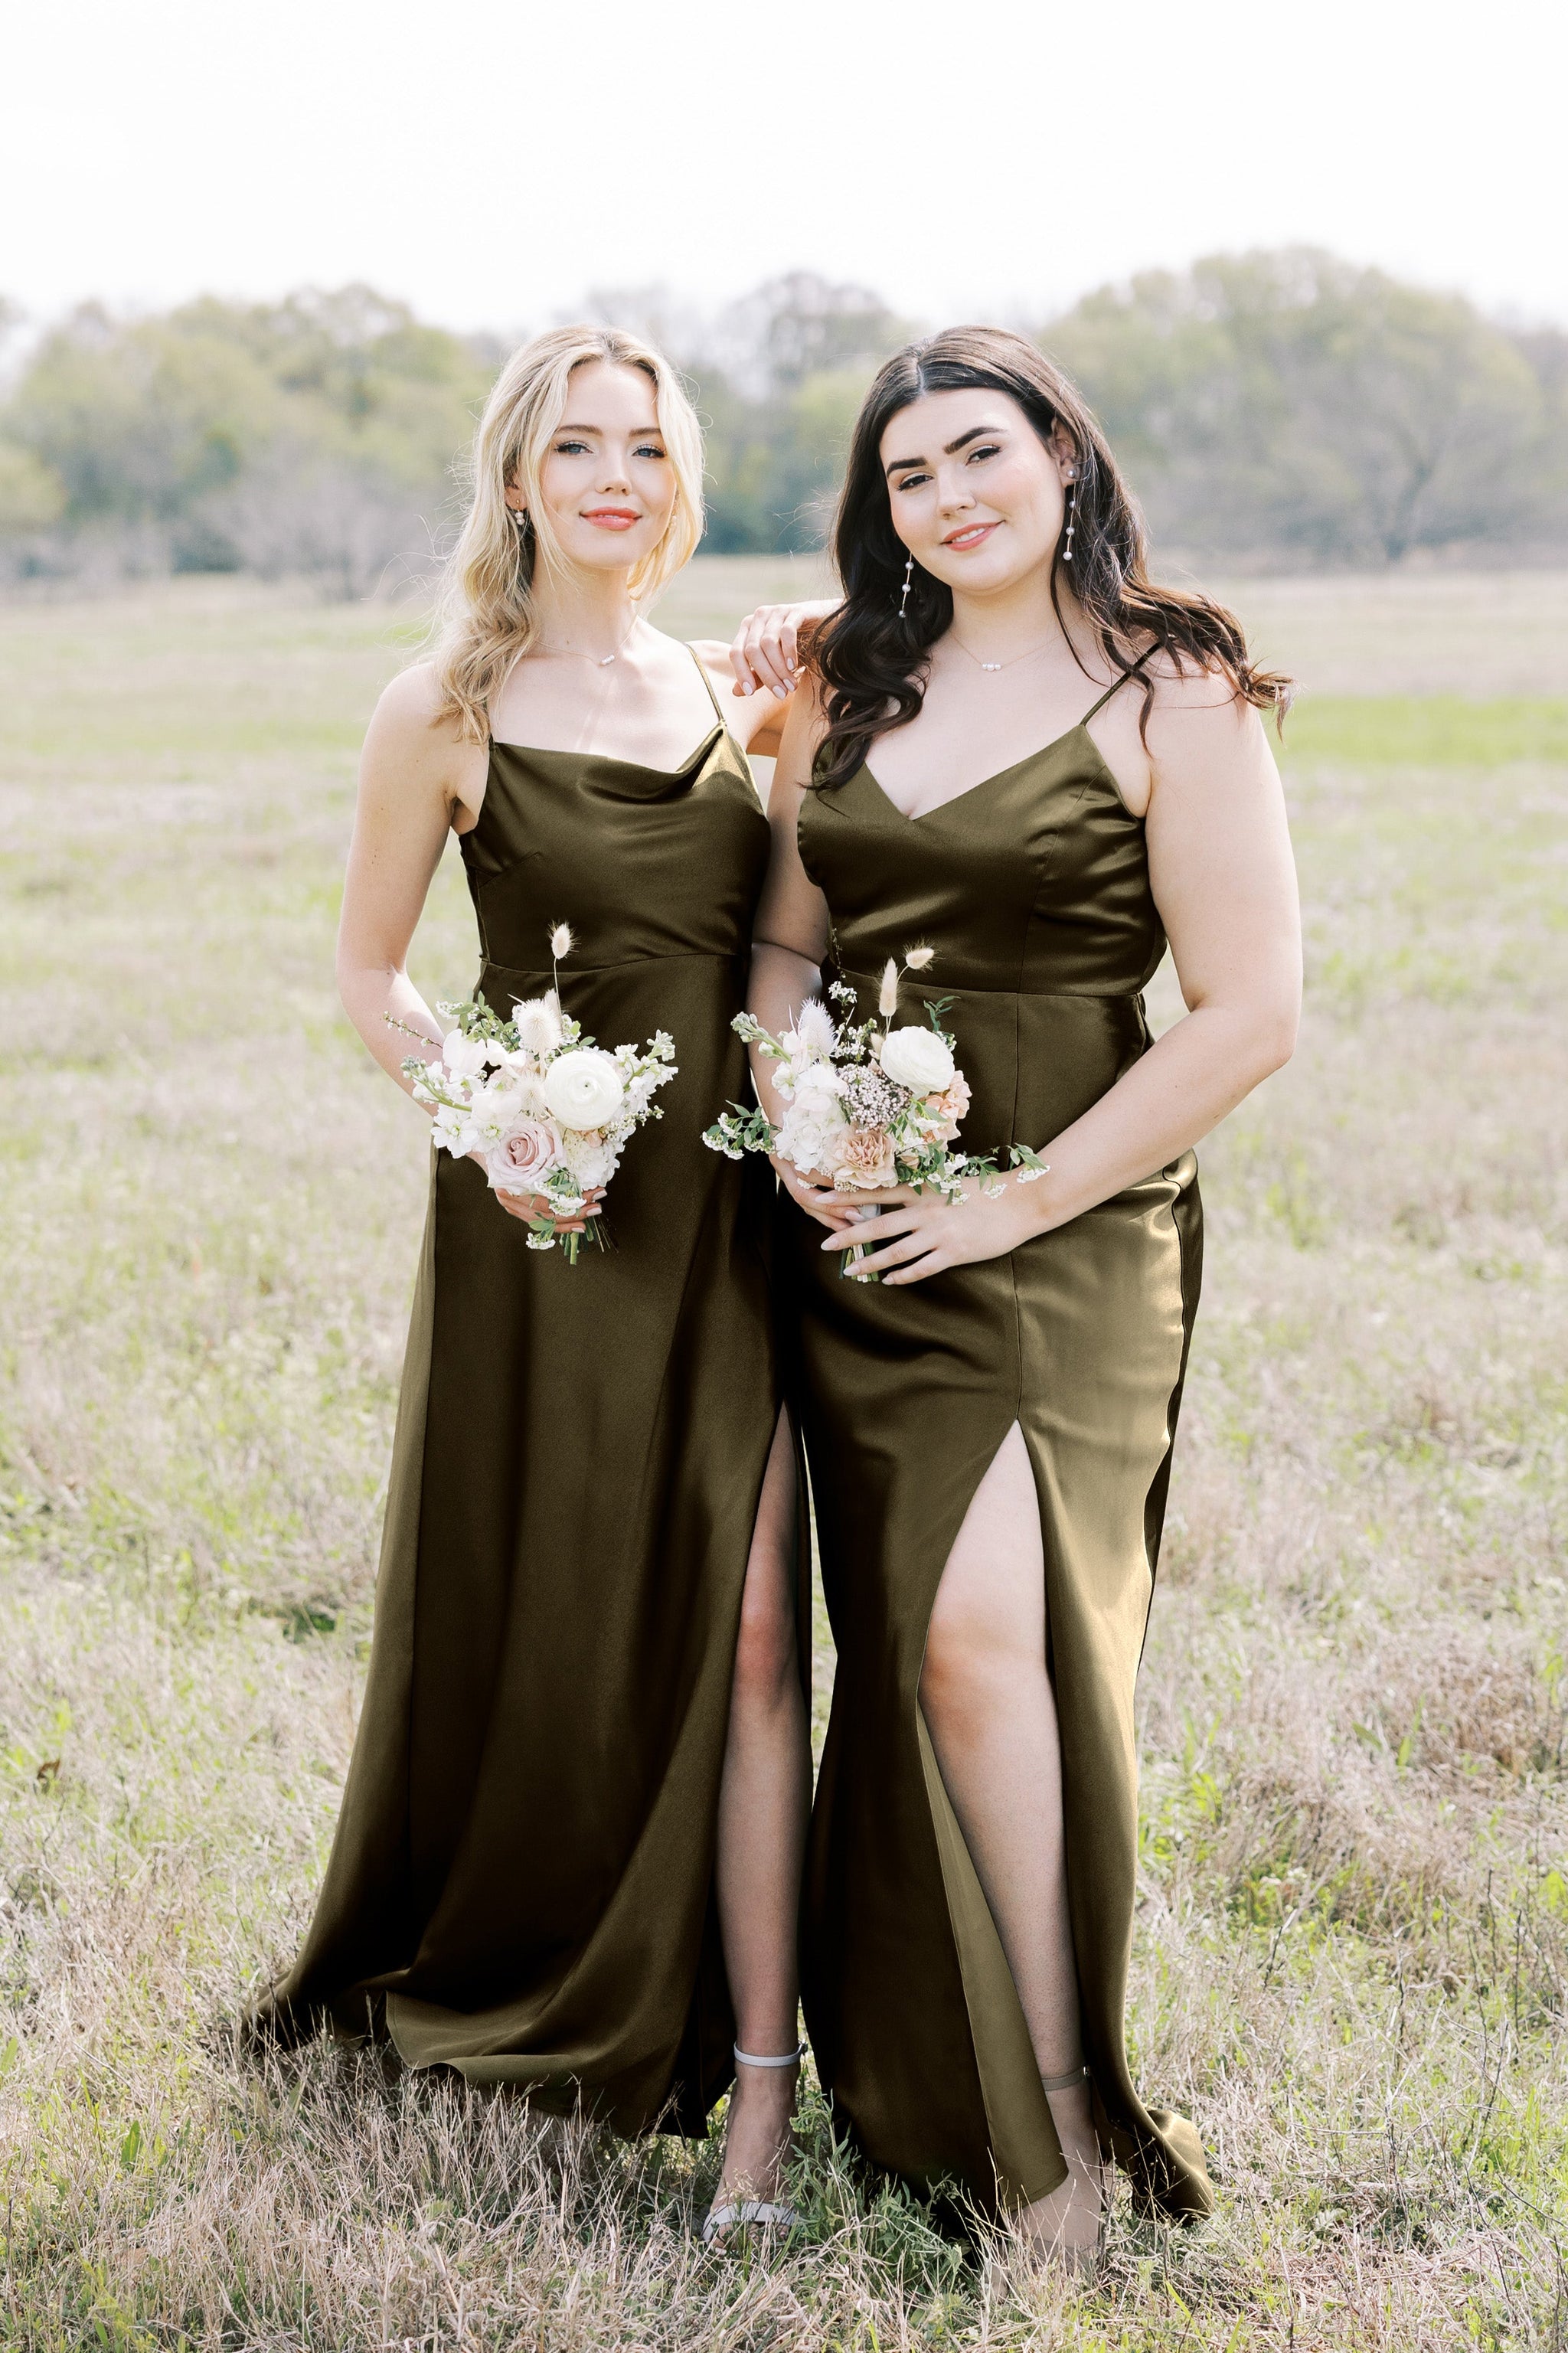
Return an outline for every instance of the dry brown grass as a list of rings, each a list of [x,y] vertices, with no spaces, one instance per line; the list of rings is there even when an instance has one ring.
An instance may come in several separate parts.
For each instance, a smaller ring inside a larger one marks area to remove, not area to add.
[[[1564,767],[1439,756],[1419,769],[1389,757],[1392,706],[1339,707],[1335,755],[1302,754],[1289,772],[1309,905],[1311,1009],[1300,1057],[1205,1152],[1211,1256],[1143,1694],[1143,1862],[1131,2021],[1142,2083],[1200,2120],[1222,2192],[1215,2220],[1180,2238],[1117,2213],[1098,2281],[999,2284],[935,2216],[843,2161],[815,2094],[804,2120],[802,2242],[739,2259],[702,2253],[689,2232],[713,2178],[713,2151],[534,2131],[524,2110],[318,2050],[259,2072],[237,2058],[233,2026],[244,1992],[299,1936],[331,1825],[362,1669],[376,1523],[423,1187],[422,1140],[337,1015],[327,963],[355,739],[374,684],[399,659],[383,615],[327,612],[226,584],[4,615],[0,1130],[0,2119],[5,2343],[30,2348],[1561,2348],[1568,2336],[1564,1592],[1568,1082]],[[1561,694],[1561,677],[1510,668],[1531,584],[1247,586],[1271,641],[1327,693]],[[467,913],[448,865],[421,944],[426,986],[462,989],[471,972]],[[731,564],[683,586],[682,625],[711,628],[768,582]],[[1448,651],[1428,675],[1417,641],[1437,613]]]

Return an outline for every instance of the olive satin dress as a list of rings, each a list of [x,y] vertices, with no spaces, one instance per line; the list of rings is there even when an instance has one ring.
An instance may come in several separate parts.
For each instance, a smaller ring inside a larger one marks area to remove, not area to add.
[[[816,1225],[787,1204],[780,1222],[824,1585],[839,1660],[809,1849],[804,1954],[805,2010],[820,2075],[867,2155],[921,2182],[953,2176],[985,2207],[1034,2200],[1066,2175],[1011,1972],[935,1761],[917,1695],[932,1602],[969,1503],[1012,1425],[1020,1425],[1033,1469],[1044,1537],[1049,1663],[1060,1723],[1070,1914],[1097,2125],[1148,2207],[1194,2216],[1212,2204],[1200,2144],[1189,2122],[1143,2103],[1130,2079],[1122,2024],[1134,1903],[1137,1804],[1133,1691],[1149,1611],[1181,1385],[1199,1283],[1201,1229],[1194,1163],[1189,1155],[1067,1225],[996,1258],[896,1288],[842,1278]],[[937,952],[918,987],[904,982],[900,1018],[923,1020],[925,997],[953,999],[943,1019],[974,1092],[961,1140],[971,1151],[1043,1146],[1098,1100],[1150,1045],[1142,995],[1165,948],[1142,839],[1086,728],[1058,741],[918,819],[900,814],[864,765],[841,786],[808,791],[799,822],[799,850],[832,915],[829,980],[854,985],[862,1018],[873,1013],[884,961],[921,942]]]
[[[327,2015],[342,2031],[384,2028],[412,2066],[448,2065],[475,2084],[527,2086],[547,2108],[584,2103],[619,2129],[704,2131],[707,2111],[731,2080],[733,2027],[712,1896],[716,1811],[745,1567],[779,1402],[766,1261],[773,1179],[764,1163],[731,1164],[703,1147],[701,1129],[746,1082],[744,1051],[729,1025],[741,1006],[768,833],[744,758],[720,721],[681,770],[494,743],[480,817],[461,842],[484,957],[478,990],[500,1015],[551,987],[547,927],[568,920],[577,945],[561,972],[563,1005],[604,1047],[671,1033],[679,1073],[658,1096],[665,1115],[633,1135],[605,1201],[613,1250],[536,1252],[471,1162],[437,1155],[395,1436],[368,1684],[331,1857],[303,1954],[256,2017],[259,2032],[296,2040]]]

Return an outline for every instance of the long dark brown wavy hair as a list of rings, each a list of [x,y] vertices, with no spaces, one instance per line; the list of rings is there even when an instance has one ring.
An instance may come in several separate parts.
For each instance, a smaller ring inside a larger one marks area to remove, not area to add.
[[[908,552],[894,530],[879,446],[890,418],[926,393],[973,386],[1000,391],[1018,404],[1043,442],[1069,443],[1076,469],[1074,548],[1069,565],[1058,541],[1051,572],[1051,600],[1061,619],[1060,583],[1066,578],[1112,670],[1142,678],[1142,733],[1154,703],[1148,664],[1161,655],[1175,667],[1224,676],[1237,697],[1282,717],[1292,695],[1289,679],[1252,664],[1241,627],[1231,614],[1201,595],[1157,586],[1148,578],[1143,522],[1099,425],[1074,386],[1034,344],[1005,329],[965,325],[908,344],[883,365],[866,396],[856,424],[832,541],[844,601],[815,634],[808,659],[824,685],[827,726],[813,780],[824,787],[843,784],[860,766],[874,736],[910,722],[921,710],[931,647],[952,624],[952,590],[916,564],[902,619],[900,607]]]

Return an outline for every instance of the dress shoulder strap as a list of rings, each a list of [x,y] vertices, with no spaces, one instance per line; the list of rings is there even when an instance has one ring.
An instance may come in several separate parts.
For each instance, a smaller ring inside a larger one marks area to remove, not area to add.
[[[1146,652],[1124,672],[1121,674],[1090,707],[1079,723],[1085,724],[1101,711],[1130,680],[1136,677],[1142,679],[1143,665],[1150,657]]]
[[[689,643],[688,648],[698,669],[721,727],[727,731],[727,725],[709,673],[696,648]]]

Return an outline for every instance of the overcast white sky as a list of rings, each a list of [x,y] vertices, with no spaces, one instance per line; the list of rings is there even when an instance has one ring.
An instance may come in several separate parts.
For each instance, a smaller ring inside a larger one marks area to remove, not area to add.
[[[207,290],[252,297],[363,278],[445,324],[507,329],[542,322],[590,286],[663,284],[706,304],[795,265],[867,282],[921,318],[1045,311],[1102,280],[1220,248],[1309,240],[1531,318],[1568,322],[1568,216],[1563,169],[1568,9],[1562,1],[1333,0],[1280,6],[1268,0],[1091,0],[1067,10],[1026,0],[758,0],[723,7],[706,1],[281,0],[239,7],[230,0],[11,0],[0,50],[0,291],[42,318],[89,294],[150,306]]]

